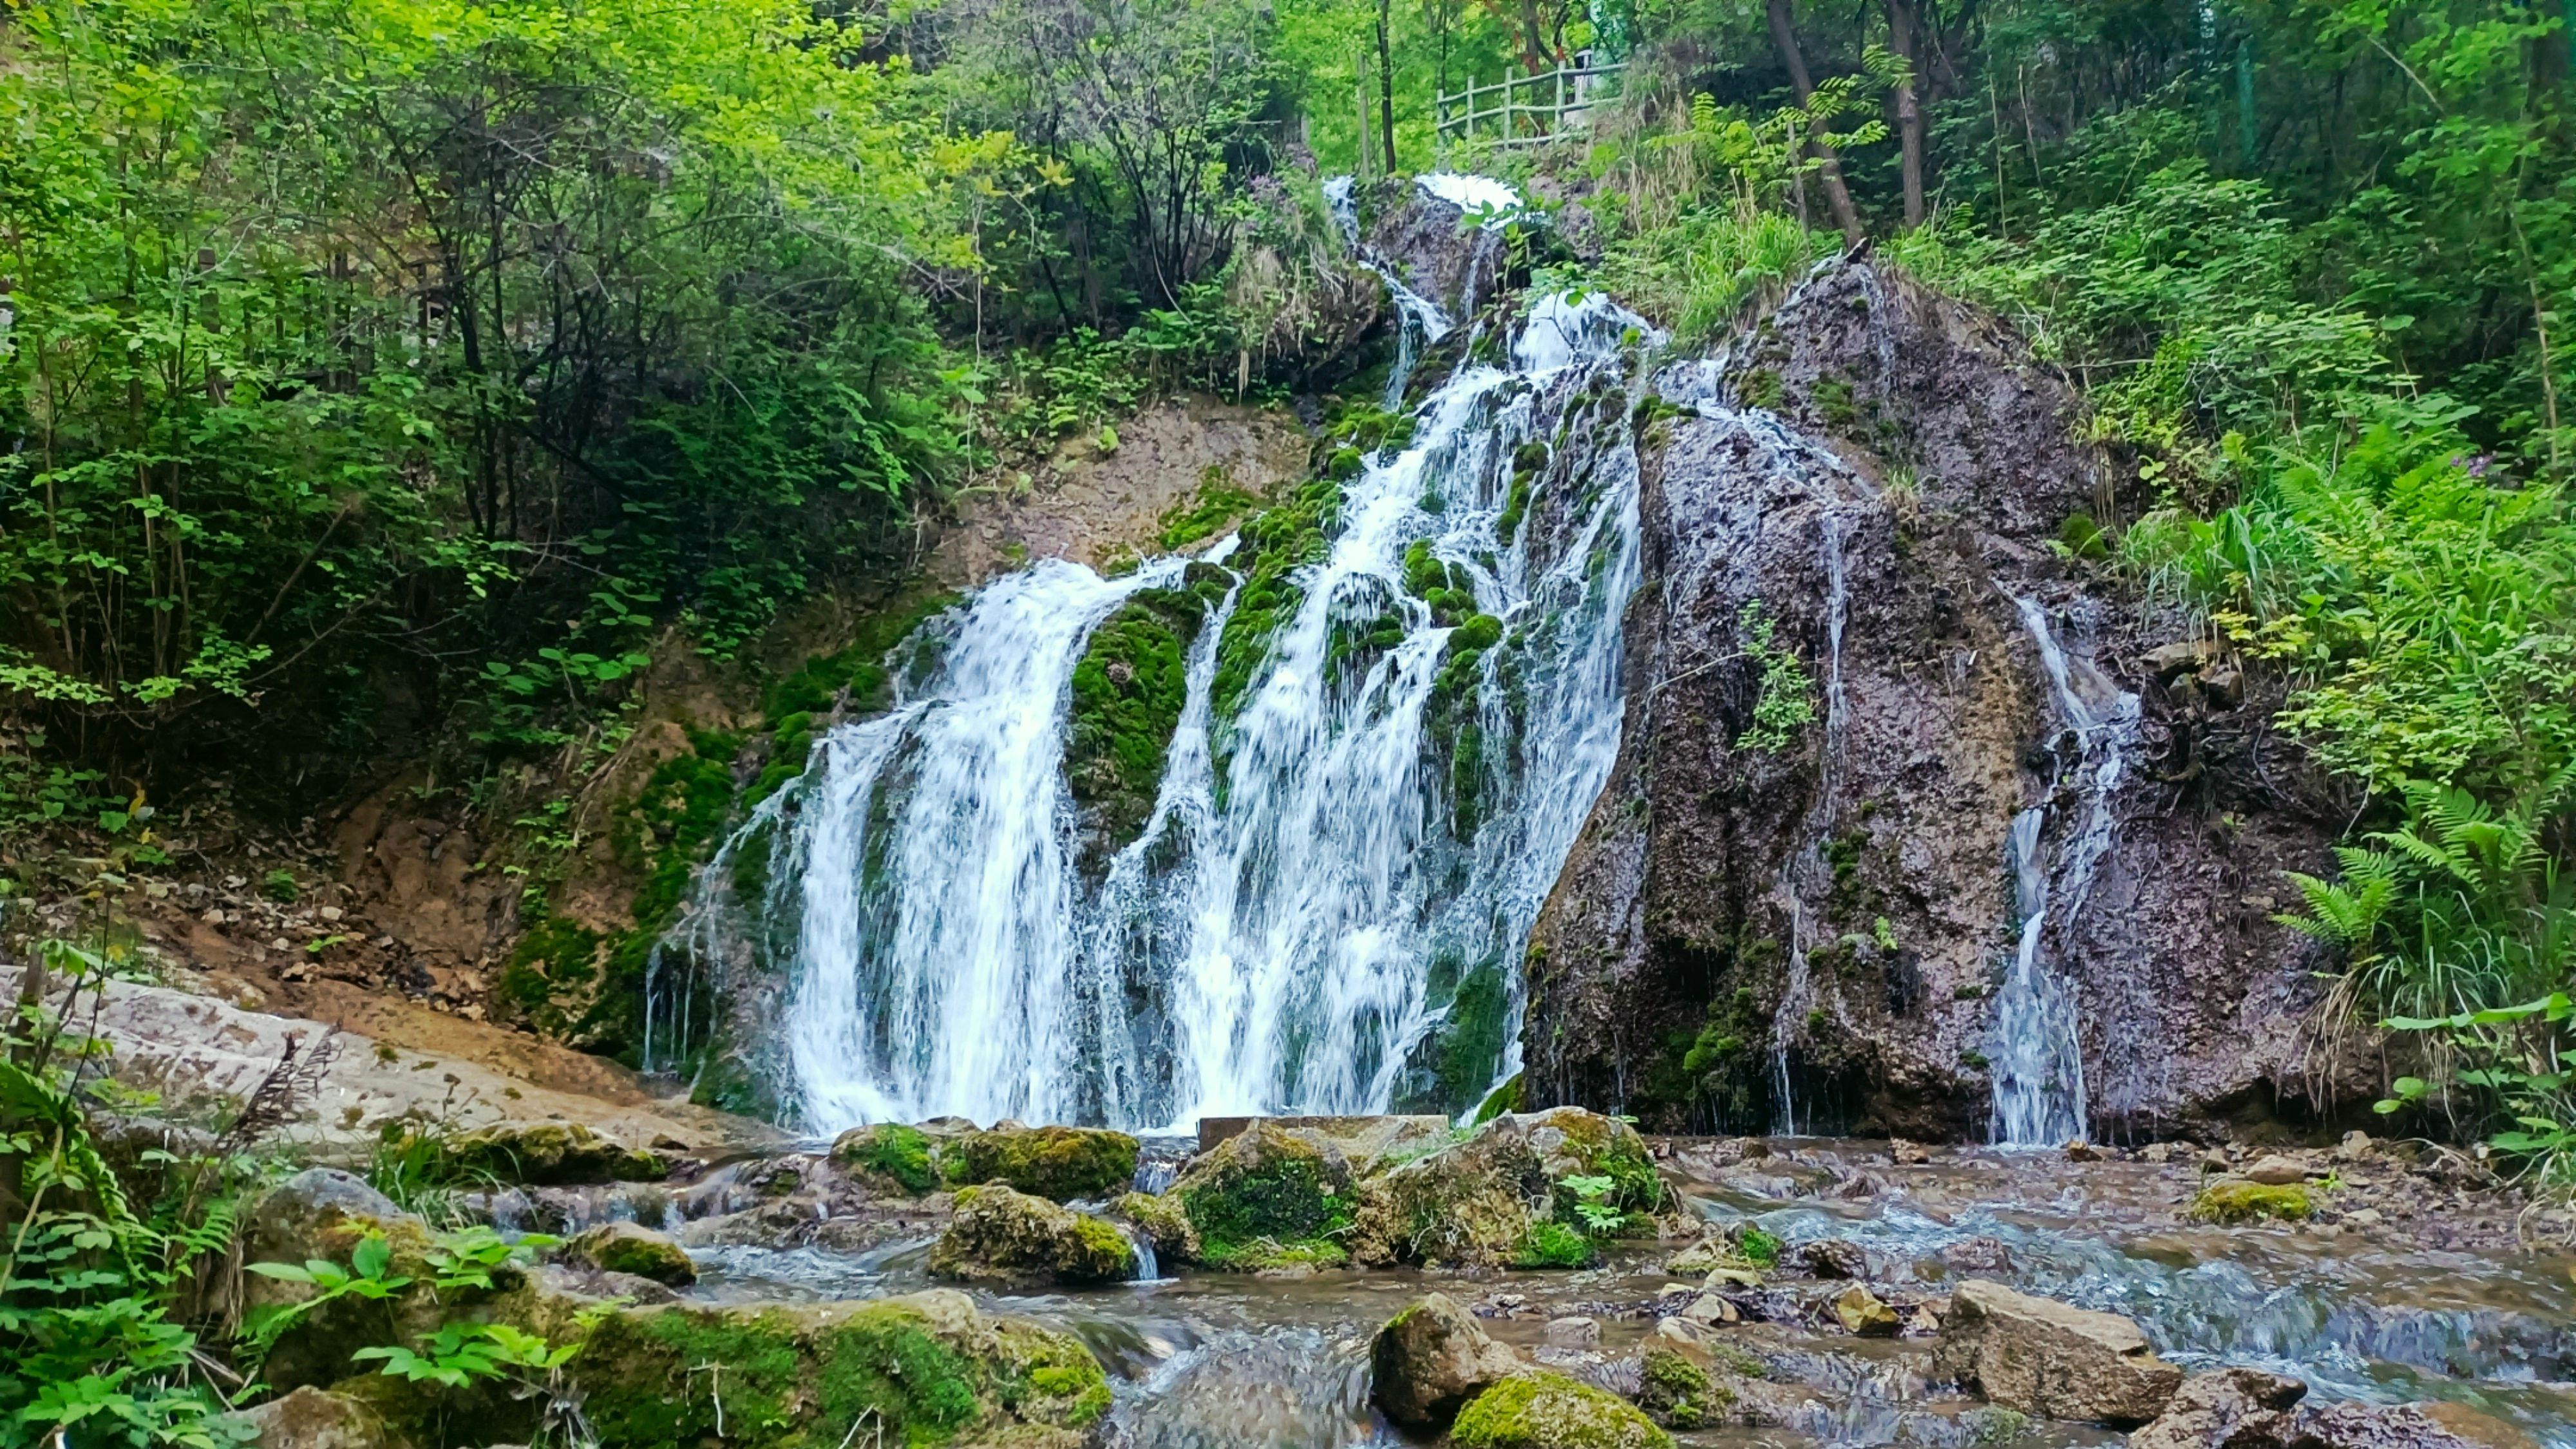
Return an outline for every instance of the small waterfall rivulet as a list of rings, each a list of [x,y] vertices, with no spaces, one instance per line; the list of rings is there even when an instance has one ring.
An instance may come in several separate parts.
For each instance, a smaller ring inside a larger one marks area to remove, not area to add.
[[[760,807],[703,872],[701,894],[656,969],[715,971],[774,993],[769,1070],[782,1108],[807,1130],[941,1115],[1152,1126],[1210,1113],[1386,1110],[1425,1074],[1417,1052],[1450,1013],[1485,1011],[1479,1086],[1517,1067],[1519,956],[1531,923],[1612,763],[1620,736],[1619,619],[1639,572],[1632,362],[1657,339],[1644,322],[1599,298],[1541,297],[1526,309],[1505,367],[1466,363],[1419,406],[1410,442],[1372,454],[1342,488],[1331,542],[1293,575],[1294,595],[1231,719],[1217,716],[1215,675],[1243,581],[1222,570],[1232,541],[1195,560],[1160,558],[1117,580],[1059,561],[1000,578],[903,647],[892,708],[822,734],[802,776]],[[1185,702],[1145,827],[1095,874],[1081,868],[1081,822],[1065,776],[1070,682],[1093,632],[1134,595],[1187,582],[1214,599],[1187,655]],[[689,1045],[672,1021],[665,1061]]]
[[[2070,656],[2058,642],[2045,607],[2033,597],[2015,596],[2013,601],[2039,653],[2056,713],[2074,743],[2073,758],[2061,761],[2061,770],[2073,775],[2083,810],[2050,866],[2045,838],[2051,815],[2045,804],[2026,809],[2014,820],[2008,846],[2021,922],[2014,961],[1998,994],[1992,1067],[1993,1101],[1991,1136],[1999,1145],[2053,1147],[2087,1134],[2087,1102],[2077,1009],[2070,986],[2046,961],[2046,938],[2053,920],[2062,932],[2080,921],[2096,871],[2117,829],[2116,797],[2140,723],[2139,697],[2121,690],[2087,659]]]

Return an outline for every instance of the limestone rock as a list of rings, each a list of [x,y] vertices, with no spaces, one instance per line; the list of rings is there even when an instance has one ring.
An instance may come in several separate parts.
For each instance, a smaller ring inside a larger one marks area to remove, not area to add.
[[[305,1386],[243,1412],[241,1418],[251,1426],[258,1449],[383,1449],[388,1442],[384,1421],[367,1405],[350,1396]]]
[[[1572,1315],[1549,1320],[1543,1331],[1544,1339],[1551,1346],[1570,1348],[1591,1348],[1599,1345],[1601,1334],[1599,1321],[1588,1316]]]
[[[2304,1183],[2309,1175],[2307,1168],[2296,1159],[2280,1154],[2269,1154],[2259,1159],[2241,1173],[2244,1178],[2260,1185],[2277,1187]]]
[[[1734,1392],[1714,1380],[1708,1370],[1705,1353],[1694,1354],[1658,1341],[1649,1343],[1640,1357],[1637,1402],[1659,1425],[1687,1431],[1707,1426],[1733,1405]]]
[[[942,1277],[1000,1284],[1090,1284],[1123,1281],[1134,1276],[1137,1262],[1132,1244],[1112,1224],[1098,1218],[998,1184],[960,1190],[955,1196],[954,1215],[931,1252],[930,1271]]]
[[[941,1168],[949,1181],[967,1184],[1002,1182],[1016,1190],[1058,1201],[1103,1198],[1127,1189],[1135,1175],[1139,1146],[1134,1136],[1106,1129],[1054,1126],[1031,1128],[1004,1123],[990,1130],[963,1135],[943,1147]]]
[[[1935,1371],[1979,1388],[1988,1400],[2039,1417],[2129,1425],[2150,1421],[2162,1411],[2182,1381],[2183,1370],[2156,1357],[2140,1329],[2128,1319],[2021,1293],[1987,1280],[1970,1280],[1957,1287],[1934,1350]]]
[[[1198,1239],[1192,1260],[1209,1267],[1252,1271],[1301,1263],[1337,1265],[1348,1259],[1341,1240],[1350,1230],[1354,1215],[1353,1173],[1347,1157],[1331,1139],[1255,1121],[1249,1128],[1194,1158],[1165,1196],[1178,1201]]]
[[[2307,1386],[2299,1380],[2245,1368],[2228,1368],[2191,1375],[2180,1387],[2160,1416],[2130,1436],[2130,1449],[2248,1449],[2285,1443],[2290,1431],[2287,1411],[2305,1395]]]
[[[1866,1286],[1855,1283],[1834,1300],[1833,1311],[1835,1318],[1845,1330],[1859,1336],[1894,1336],[1900,1325],[1899,1315]]]
[[[1668,1193],[1639,1134],[1624,1122],[1574,1107],[1500,1115],[1478,1128],[1473,1137],[1363,1180],[1351,1243],[1352,1257],[1367,1265],[1413,1262],[1443,1266],[1558,1266],[1554,1248],[1562,1242],[1590,1257],[1590,1247],[1557,1217],[1572,1215],[1561,1185],[1568,1176],[1609,1177],[1614,1182],[1606,1201],[1642,1223],[1664,1207]]]
[[[351,1370],[350,1354],[360,1347],[396,1336],[435,1330],[440,1310],[426,1289],[425,1254],[432,1244],[424,1225],[353,1174],[330,1168],[309,1168],[278,1186],[251,1211],[244,1236],[244,1265],[275,1263],[297,1268],[317,1259],[348,1267],[363,1242],[382,1236],[393,1258],[386,1276],[408,1276],[418,1286],[378,1302],[355,1295],[341,1297],[305,1312],[277,1339],[263,1362],[262,1375],[271,1386],[281,1390],[332,1384]],[[316,1297],[320,1291],[310,1284],[253,1271],[243,1278],[242,1305],[246,1312],[288,1307]]]
[[[1868,1254],[1859,1244],[1840,1239],[1826,1239],[1806,1244],[1799,1253],[1801,1263],[1817,1277],[1835,1279],[1860,1279],[1870,1276]]]
[[[617,1181],[651,1181],[663,1178],[668,1169],[658,1154],[629,1147],[599,1134],[582,1122],[504,1122],[457,1135],[444,1141],[443,1154],[450,1170],[460,1175],[535,1186],[595,1184]]]
[[[921,1128],[886,1122],[852,1128],[837,1136],[828,1152],[833,1164],[880,1190],[918,1196],[937,1191],[944,1183],[935,1137]]]
[[[1379,1329],[1371,1349],[1371,1397],[1392,1420],[1412,1427],[1435,1430],[1446,1427],[1468,1401],[1523,1366],[1514,1351],[1493,1341],[1467,1312],[1445,1294],[1431,1293],[1416,1300]]]
[[[1077,1338],[1059,1330],[979,1312],[965,1293],[943,1289],[872,1301],[761,1307],[624,1309],[602,1317],[565,1373],[582,1396],[585,1416],[603,1444],[714,1443],[717,1413],[724,1415],[724,1443],[737,1449],[779,1449],[840,1440],[853,1423],[881,1424],[887,1445],[926,1442],[1008,1443],[1016,1449],[1077,1449],[1105,1415],[1111,1399],[1104,1370]],[[722,1399],[706,1387],[709,1364],[722,1364]]]
[[[2300,1221],[2310,1217],[2314,1206],[2305,1186],[2296,1184],[2272,1185],[2232,1177],[2208,1185],[2195,1198],[2185,1214],[2193,1220],[2224,1225],[2237,1225],[2265,1220]]]
[[[686,1251],[669,1236],[632,1222],[613,1222],[585,1231],[569,1244],[572,1253],[603,1272],[636,1276],[669,1286],[686,1286],[696,1281],[696,1268]]]
[[[1753,1264],[1739,1253],[1731,1240],[1713,1234],[1669,1256],[1663,1264],[1663,1271],[1681,1277],[1704,1277],[1714,1270],[1725,1269],[1753,1270]]]
[[[1130,1224],[1150,1242],[1158,1254],[1193,1262],[1199,1255],[1201,1244],[1197,1232],[1180,1200],[1172,1194],[1155,1195],[1129,1191],[1111,1203],[1112,1211]]]
[[[1451,1429],[1451,1443],[1459,1449],[1671,1449],[1672,1439],[1636,1407],[1610,1393],[1555,1372],[1540,1370],[1513,1375],[1488,1388],[1461,1411]]]

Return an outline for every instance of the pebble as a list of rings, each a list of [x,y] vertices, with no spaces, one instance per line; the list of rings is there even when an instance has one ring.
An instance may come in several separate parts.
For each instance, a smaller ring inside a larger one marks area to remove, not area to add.
[[[2256,1183],[2267,1186],[2288,1186],[2305,1182],[2309,1174],[2304,1164],[2285,1155],[2271,1154],[2261,1158],[2239,1174]]]

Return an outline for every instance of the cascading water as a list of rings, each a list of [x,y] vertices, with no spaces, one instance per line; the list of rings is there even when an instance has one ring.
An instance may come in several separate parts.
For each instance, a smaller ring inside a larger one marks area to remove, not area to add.
[[[2045,804],[2024,811],[2014,820],[2009,847],[2021,924],[2015,958],[1998,995],[1992,1067],[1993,1097],[1991,1135],[2001,1146],[2050,1147],[2085,1135],[2088,1103],[2073,993],[2045,961],[2045,941],[2053,919],[2063,932],[2079,921],[2097,869],[2110,846],[2117,823],[2115,799],[2140,722],[2139,697],[2119,689],[2087,660],[2071,657],[2059,644],[2044,606],[2034,598],[2016,595],[2013,601],[2039,653],[2057,714],[2075,741],[2071,770],[2084,803],[2082,817],[2051,870],[2044,840],[2050,813]]]
[[[1298,596],[1232,719],[1215,718],[1213,682],[1239,579],[1197,636],[1151,819],[1091,883],[1078,865],[1080,821],[1064,775],[1069,683],[1093,630],[1139,589],[1168,587],[1194,564],[1160,559],[1121,581],[1055,562],[997,581],[941,624],[937,662],[900,682],[892,710],[823,735],[804,776],[761,807],[711,865],[683,936],[691,959],[784,979],[777,1045],[785,1106],[809,1130],[942,1114],[1149,1125],[1226,1112],[1386,1110],[1422,1072],[1415,1051],[1479,990],[1497,1071],[1516,1067],[1519,956],[1530,925],[1613,761],[1620,728],[1619,619],[1638,576],[1638,498],[1627,360],[1652,329],[1604,300],[1544,299],[1528,309],[1509,370],[1469,364],[1422,403],[1409,445],[1372,456],[1343,489],[1329,552],[1292,575]],[[766,861],[761,898],[728,900],[752,856]],[[1524,466],[1524,445],[1548,438],[1557,464]]]

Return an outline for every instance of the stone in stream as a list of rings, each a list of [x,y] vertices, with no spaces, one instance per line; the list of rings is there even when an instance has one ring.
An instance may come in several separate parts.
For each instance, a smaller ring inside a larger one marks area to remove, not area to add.
[[[2244,1368],[2227,1368],[2192,1375],[2173,1397],[2163,1414],[2130,1436],[2130,1449],[2538,1449],[2529,1434],[2481,1412],[2452,1403],[2385,1405],[2344,1402],[2321,1405],[2303,1403],[2308,1387],[2298,1380]]]
[[[2080,1309],[2054,1300],[2027,1295],[1987,1280],[1969,1280],[1957,1288],[1934,1349],[1934,1371],[1978,1388],[1988,1400],[2039,1417],[2131,1425],[2153,1420],[2171,1399],[2184,1378],[2181,1369],[2156,1357],[2136,1323],[2117,1315]]]
[[[1127,1189],[1135,1175],[1140,1145],[1134,1137],[1114,1130],[1060,1126],[1029,1128],[1005,1122],[989,1130],[962,1135],[946,1146],[942,1165],[948,1180],[971,1185],[999,1181],[1019,1191],[1059,1201],[1103,1198]]]
[[[1593,1257],[1589,1243],[1564,1221],[1574,1214],[1563,1184],[1569,1177],[1610,1178],[1603,1203],[1626,1212],[1628,1224],[1649,1224],[1670,1197],[1641,1136],[1623,1121],[1575,1108],[1556,1108],[1542,1113],[1500,1115],[1477,1129],[1473,1137],[1367,1178],[1359,1184],[1359,1205],[1350,1239],[1352,1258],[1371,1267],[1406,1262],[1437,1266],[1563,1266],[1560,1245]]]
[[[696,1282],[695,1266],[684,1249],[669,1236],[633,1222],[607,1223],[579,1234],[568,1246],[572,1255],[607,1273],[629,1274],[671,1286],[686,1286]]]
[[[1859,1244],[1840,1239],[1826,1239],[1806,1244],[1800,1251],[1800,1262],[1816,1277],[1833,1279],[1863,1279],[1871,1276],[1869,1254]]]
[[[2310,1217],[2314,1205],[2305,1187],[2297,1184],[2273,1185],[2232,1177],[2203,1188],[2186,1211],[2186,1216],[2195,1221],[2234,1226],[2263,1220],[2302,1221]]]
[[[1197,1240],[1187,1256],[1204,1267],[1255,1272],[1304,1264],[1338,1266],[1349,1258],[1339,1239],[1350,1230],[1354,1212],[1353,1172],[1347,1155],[1331,1138],[1258,1120],[1192,1160],[1164,1198],[1178,1204]]]
[[[2293,1158],[2280,1154],[2269,1154],[2257,1160],[2241,1174],[2246,1180],[2262,1185],[2274,1187],[2303,1184],[2310,1174],[2305,1165]]]
[[[1735,1396],[1732,1390],[1713,1380],[1701,1355],[1695,1355],[1662,1342],[1650,1342],[1640,1357],[1637,1403],[1657,1422],[1669,1428],[1691,1431],[1711,1423],[1733,1405]]]
[[[1115,1226],[1101,1219],[999,1184],[962,1189],[955,1196],[953,1218],[932,1249],[929,1267],[938,1276],[975,1282],[1027,1285],[1050,1282],[1073,1285],[1126,1281],[1135,1275],[1138,1261],[1132,1244]]]
[[[1847,1331],[1858,1336],[1888,1337],[1896,1334],[1901,1322],[1899,1315],[1865,1285],[1855,1283],[1837,1297],[1832,1306],[1834,1318]]]
[[[1445,1428],[1467,1401],[1524,1366],[1512,1349],[1493,1341],[1464,1309],[1445,1294],[1432,1293],[1415,1300],[1378,1330],[1371,1347],[1370,1397],[1393,1421],[1412,1427],[1434,1430]]]
[[[1482,1392],[1461,1411],[1451,1428],[1450,1441],[1457,1449],[1671,1449],[1672,1439],[1637,1407],[1611,1393],[1552,1371],[1535,1370],[1508,1377]]]
[[[1584,1349],[1598,1346],[1601,1338],[1601,1329],[1598,1320],[1587,1316],[1573,1315],[1549,1320],[1542,1332],[1546,1343],[1555,1347]]]

